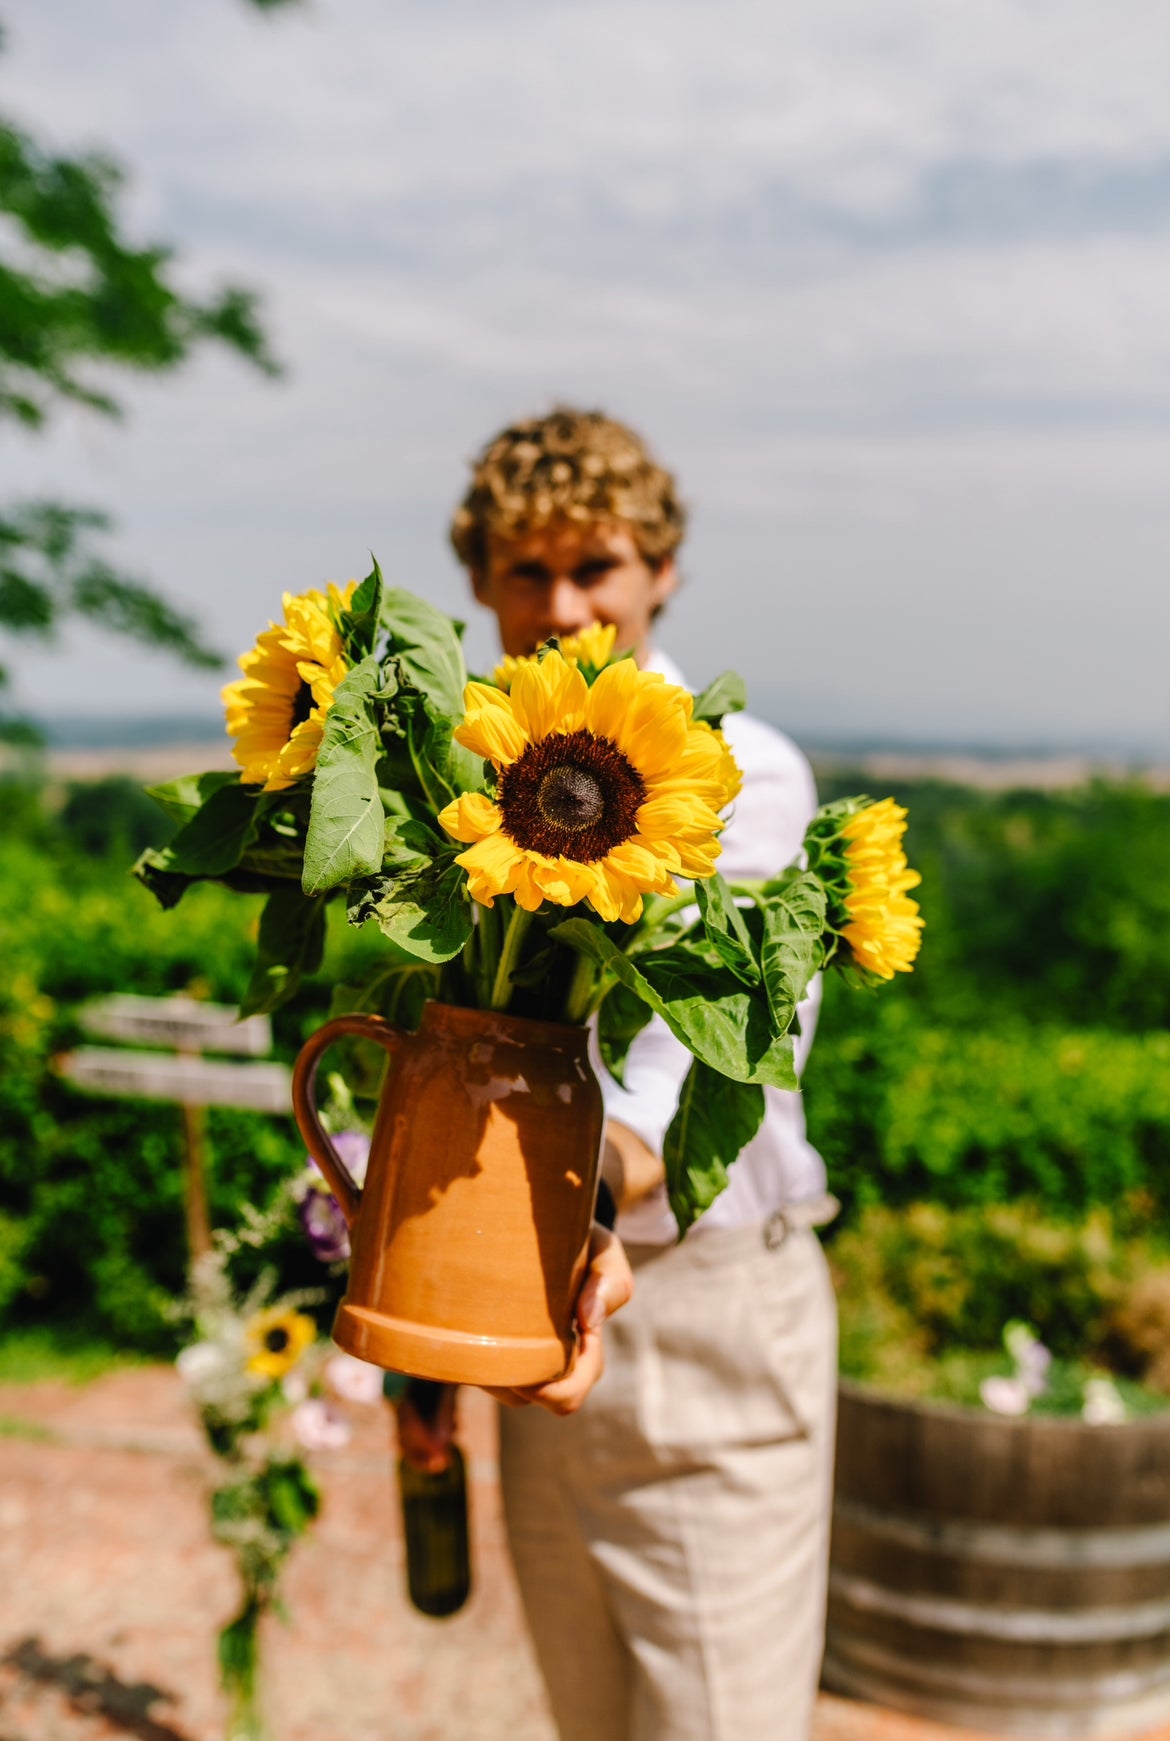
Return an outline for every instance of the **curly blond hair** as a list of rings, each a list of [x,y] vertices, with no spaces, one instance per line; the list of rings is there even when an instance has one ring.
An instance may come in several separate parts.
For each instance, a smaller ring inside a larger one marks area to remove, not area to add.
[[[562,518],[579,523],[622,522],[629,526],[644,560],[655,565],[673,554],[684,535],[686,515],[671,474],[655,462],[643,441],[628,427],[601,413],[557,405],[548,415],[511,424],[488,442],[473,466],[471,484],[451,523],[450,537],[459,560],[473,572],[486,566],[488,533],[514,537]]]

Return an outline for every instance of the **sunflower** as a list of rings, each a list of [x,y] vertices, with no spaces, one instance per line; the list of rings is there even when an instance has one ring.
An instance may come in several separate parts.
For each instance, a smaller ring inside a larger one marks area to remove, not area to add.
[[[311,1317],[290,1308],[272,1307],[254,1314],[245,1324],[245,1339],[249,1354],[246,1367],[250,1374],[272,1380],[279,1380],[292,1370],[316,1336],[316,1327]]]
[[[349,670],[337,624],[340,614],[349,607],[357,581],[340,588],[330,583],[327,595],[313,589],[301,595],[283,594],[284,624],[272,624],[259,637],[254,648],[238,660],[244,676],[223,688],[227,734],[236,740],[231,753],[242,769],[241,780],[246,784],[262,784],[267,791],[283,790],[315,767],[326,720],[336,689]]]
[[[738,771],[720,735],[694,721],[690,694],[625,659],[603,670],[593,685],[555,648],[542,659],[518,662],[510,693],[475,682],[465,690],[465,719],[454,735],[460,743],[495,766],[496,797],[467,792],[448,805],[438,819],[452,837],[472,845],[456,861],[467,869],[469,893],[488,908],[499,895],[512,894],[523,909],[533,912],[546,900],[566,907],[587,899],[603,920],[638,920],[644,893],[675,894],[674,875],[703,879],[713,873],[723,821],[720,814],[738,787]]]
[[[896,972],[909,972],[919,951],[923,926],[918,904],[906,892],[920,883],[920,875],[909,868],[902,846],[908,812],[890,797],[855,812],[841,827],[849,888],[843,902],[849,920],[840,929],[857,965],[886,980],[892,979]]]
[[[556,643],[562,655],[571,665],[584,667],[595,675],[608,664],[613,655],[616,639],[616,626],[595,623],[577,634],[560,638]],[[509,691],[518,668],[539,658],[539,653],[523,656],[506,655],[494,671],[493,678],[499,689]]]

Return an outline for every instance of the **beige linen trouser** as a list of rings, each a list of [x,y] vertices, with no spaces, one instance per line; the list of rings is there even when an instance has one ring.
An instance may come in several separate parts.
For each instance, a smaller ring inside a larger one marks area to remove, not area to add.
[[[669,1249],[635,1248],[636,1296],[606,1327],[607,1371],[578,1415],[563,1420],[536,1408],[501,1411],[501,1475],[509,1539],[529,1624],[562,1741],[805,1741],[810,1731],[823,1642],[836,1383],[836,1307],[822,1250],[809,1225],[832,1217],[830,1200],[750,1228],[705,1233]]]

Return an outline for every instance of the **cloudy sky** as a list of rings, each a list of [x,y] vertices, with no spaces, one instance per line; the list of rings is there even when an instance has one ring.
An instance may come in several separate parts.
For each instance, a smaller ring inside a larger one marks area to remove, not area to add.
[[[46,439],[0,437],[4,491],[51,492],[106,505],[118,516],[117,553],[199,614],[216,643],[234,654],[262,627],[279,592],[361,573],[371,547],[393,578],[459,610],[465,591],[443,535],[470,454],[501,421],[560,397],[606,406],[640,426],[679,474],[694,511],[686,584],[665,638],[697,684],[732,662],[748,676],[759,711],[813,742],[840,736],[1092,746],[1170,754],[1170,9],[1163,0],[495,0],[312,0],[295,12],[259,17],[237,0],[4,0],[3,106],[57,146],[111,150],[132,172],[127,208],[137,235],[174,240],[192,287],[230,276],[260,288],[288,378],[274,387],[231,359],[208,356],[174,380],[133,386],[123,427],[71,412]],[[22,665],[26,693],[73,712],[213,712],[216,683],[81,634]],[[472,625],[471,656],[487,661],[487,628]]]

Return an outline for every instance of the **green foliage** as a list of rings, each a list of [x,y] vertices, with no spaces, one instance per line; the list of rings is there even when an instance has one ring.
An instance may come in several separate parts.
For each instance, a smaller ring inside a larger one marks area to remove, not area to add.
[[[267,898],[259,923],[255,966],[240,1006],[242,1016],[270,1012],[289,1000],[297,992],[306,973],[313,973],[321,966],[326,940],[325,904],[323,898],[306,896],[294,884],[275,889]]]
[[[735,671],[726,671],[718,677],[695,699],[693,717],[698,720],[707,721],[717,728],[726,714],[742,711],[747,706],[747,694],[745,682]]]
[[[665,1136],[663,1153],[670,1204],[678,1226],[683,1232],[715,1199],[728,1183],[730,1166],[758,1130],[765,1111],[763,1089],[756,1084],[733,1081],[695,1057],[684,1081],[677,1110]]]
[[[955,1207],[1033,1197],[1052,1213],[1073,1213],[1140,1189],[1162,1210],[1170,1208],[1170,1034],[1127,1035],[1098,1030],[1032,1028],[1015,1017],[989,1031],[927,1025],[910,1002],[893,998],[864,1009],[865,1027],[842,1013],[835,987],[830,987],[827,1012],[805,1078],[809,1134],[826,1157],[834,1189],[848,1203],[907,1203],[923,1197]]]
[[[206,341],[225,345],[270,375],[277,371],[258,322],[255,296],[236,285],[229,285],[204,300],[181,290],[168,247],[131,241],[120,210],[122,171],[103,155],[64,156],[47,150],[11,121],[0,118],[0,215],[15,244],[0,262],[0,418],[37,431],[60,408],[78,404],[113,418],[121,412],[108,383],[117,370],[161,374],[177,369]],[[94,535],[109,530],[107,517],[93,509],[46,501],[0,506],[0,628],[17,637],[48,637],[68,616],[80,616],[114,633],[160,649],[196,667],[217,668],[222,658],[204,643],[194,622],[141,580],[117,570],[94,543]],[[28,732],[27,722],[0,719],[0,732],[8,739]]]
[[[261,903],[208,884],[197,889],[178,914],[164,913],[118,864],[80,854],[60,824],[18,788],[9,788],[5,818],[27,818],[0,836],[0,1217],[0,1277],[8,1297],[6,1327],[84,1325],[89,1338],[158,1353],[173,1349],[175,1332],[168,1310],[186,1285],[182,1179],[184,1133],[178,1107],[102,1099],[77,1092],[54,1072],[53,1058],[82,1039],[75,1008],[89,998],[129,989],[151,996],[190,990],[228,1003],[239,1002],[250,984]],[[209,1112],[211,1216],[220,1225],[237,1222],[245,1202],[263,1203],[305,1160],[293,1121],[220,1108]],[[363,979],[380,948],[348,929],[337,911],[324,972],[302,985],[297,1002],[275,1016],[277,1054],[288,1059],[328,1012],[332,983]],[[291,1284],[319,1282],[319,1269],[301,1242],[279,1255]]]
[[[917,972],[878,994],[857,993],[828,975],[824,1010],[805,1081],[810,1136],[826,1157],[831,1186],[847,1203],[836,1247],[865,1212],[925,1202],[979,1222],[998,1205],[1028,1201],[1033,1222],[1081,1229],[1101,1204],[1114,1209],[1114,1244],[1164,1220],[1170,1208],[1170,874],[1170,799],[1132,787],[1097,787],[1083,793],[990,795],[926,784],[898,791],[911,810],[909,854],[926,872],[921,896],[930,926]],[[52,814],[34,791],[7,784],[0,855],[0,1199],[11,1325],[79,1323],[121,1345],[166,1350],[173,1334],[162,1310],[183,1285],[180,1116],[176,1108],[93,1100],[53,1076],[51,1057],[79,1039],[74,1007],[86,997],[127,988],[155,994],[197,987],[224,1001],[238,1001],[248,990],[263,900],[201,884],[175,914],[160,914],[142,890],[96,853],[101,802],[85,791]],[[346,927],[339,901],[330,909],[325,961],[274,1014],[282,1057],[333,1008],[371,1008],[410,1028],[449,969],[395,944],[374,925]],[[290,1123],[243,1113],[211,1113],[213,1216],[229,1222],[245,1200],[264,1202],[304,1155]],[[979,1334],[999,1315],[988,1348],[955,1345],[953,1378],[987,1370],[1005,1317],[1022,1316],[1054,1335],[1039,1293],[1063,1293],[1088,1323],[1101,1318],[1086,1288],[1083,1246],[1041,1281],[994,1281],[998,1235],[977,1260],[990,1300]],[[671,1168],[697,1208],[727,1162],[725,1137],[742,1101],[729,1071],[717,1070],[671,1134]],[[371,907],[406,896],[413,869],[452,849],[406,807],[388,820],[387,873],[364,892]],[[1133,1371],[1170,1349],[1170,1288],[1126,1296]],[[617,1067],[655,1004],[620,979],[599,1007],[602,1054]],[[308,823],[277,793],[244,852],[270,873]],[[695,919],[652,903],[667,949],[621,957],[663,1003],[673,946]],[[161,828],[189,821],[193,804],[235,776],[213,776],[211,786],[170,783]],[[745,941],[717,885],[702,935],[717,973],[716,937]],[[951,1322],[969,1324],[979,1301],[952,1310],[940,1283],[931,1346],[943,1349]],[[757,903],[737,909],[755,961],[764,963],[764,921]],[[353,1045],[357,1087],[374,1092],[385,1060]],[[281,1251],[282,1278],[310,1284],[319,1278],[305,1252]],[[700,1141],[693,1121],[733,1098]],[[1059,935],[1037,942],[1047,910],[1059,912]],[[520,972],[547,973],[536,949]],[[916,1288],[930,1267],[920,1248]],[[710,1172],[690,1170],[701,1148]]]
[[[38,428],[58,404],[71,401],[113,416],[118,404],[86,366],[114,364],[145,371],[168,370],[181,363],[201,340],[214,337],[272,373],[275,369],[257,321],[254,297],[236,286],[226,288],[205,302],[183,294],[174,281],[168,248],[158,246],[136,247],[126,238],[117,205],[123,174],[109,159],[96,155],[69,158],[47,152],[11,123],[0,123],[0,208],[20,238],[22,266],[7,263],[0,267],[0,414]]]
[[[1170,1026],[1170,798],[1138,784],[1094,784],[1075,790],[986,792],[927,780],[895,783],[893,793],[910,811],[905,845],[910,862],[923,873],[920,901],[928,927],[916,971],[890,995],[911,1002],[939,1025],[994,1026],[1007,1014],[1035,1023],[1141,1032]],[[861,789],[869,778],[847,770],[824,784],[826,798]]]
[[[1138,1206],[1093,1209],[1087,1217],[1061,1220],[1046,1216],[1035,1202],[1025,1200],[956,1210],[921,1201],[899,1211],[874,1205],[833,1243],[831,1258],[840,1310],[842,1372],[899,1392],[977,1403],[979,1379],[1004,1371],[1003,1335],[1012,1320],[1024,1320],[1055,1357],[1044,1412],[1066,1412],[1070,1400],[1079,1409],[1085,1371],[1109,1369],[1161,1389],[1170,1389],[1170,1322],[1164,1318],[1151,1336],[1148,1312],[1141,1309],[1153,1289],[1165,1296],[1170,1288],[1170,1247],[1141,1233]],[[1142,1399],[1127,1391],[1130,1406]]]
[[[803,1082],[810,1137],[826,1158],[833,1188],[849,1205],[923,1199],[956,1206],[1031,1196],[1050,1214],[1072,1215],[1140,1189],[1162,1210],[1170,1204],[1170,799],[1135,785],[1096,785],[1080,791],[984,793],[933,782],[902,784],[895,796],[909,807],[908,856],[924,872],[920,895],[928,929],[916,971],[876,996],[854,992],[829,975],[818,1035]],[[837,786],[853,789],[859,778],[845,772]]]
[[[381,743],[374,699],[383,685],[379,660],[369,655],[353,668],[338,687],[325,727],[314,776],[309,826],[305,844],[302,883],[306,895],[318,895],[381,868],[386,821],[378,789],[377,769]]]
[[[104,858],[124,863],[141,852],[161,845],[173,829],[138,782],[119,775],[72,787],[58,815],[59,828],[75,850],[87,858]]]

